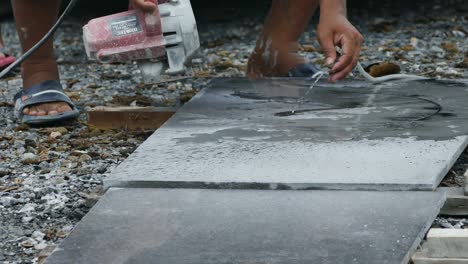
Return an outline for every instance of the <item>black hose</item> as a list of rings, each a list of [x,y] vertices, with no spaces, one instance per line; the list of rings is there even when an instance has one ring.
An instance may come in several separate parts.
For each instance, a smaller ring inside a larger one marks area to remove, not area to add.
[[[69,4],[67,6],[54,25],[44,36],[41,40],[36,43],[33,47],[21,56],[13,63],[3,70],[0,74],[0,79],[7,75],[11,70],[23,62],[28,58],[42,46],[46,42],[49,40],[61,24],[63,20],[70,12],[78,0],[70,0]]]

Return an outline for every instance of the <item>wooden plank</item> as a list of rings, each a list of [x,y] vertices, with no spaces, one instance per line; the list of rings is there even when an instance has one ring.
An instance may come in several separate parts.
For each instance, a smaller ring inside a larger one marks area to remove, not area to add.
[[[468,229],[451,229],[433,228],[429,230],[426,239],[426,241],[423,245],[423,252],[425,252],[427,257],[434,258],[455,258],[468,259]]]
[[[424,253],[426,252],[418,251],[413,255],[412,260],[413,264],[468,264],[468,259],[462,258],[433,258],[429,257]]]
[[[127,129],[131,130],[142,129],[150,129],[154,130],[162,126],[177,110],[176,108],[160,107],[96,107],[88,112],[88,124],[101,129]]]
[[[440,215],[457,216],[468,216],[468,196],[458,195],[454,196],[448,196],[446,201],[440,212]]]

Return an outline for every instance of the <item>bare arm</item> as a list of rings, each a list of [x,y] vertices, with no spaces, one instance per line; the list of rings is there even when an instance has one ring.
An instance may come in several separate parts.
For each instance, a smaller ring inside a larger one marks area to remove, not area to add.
[[[320,0],[320,21],[318,27],[318,38],[326,57],[326,64],[331,66],[329,81],[334,82],[345,77],[354,69],[359,59],[359,55],[363,38],[356,28],[346,19],[346,0]],[[342,56],[337,61],[337,54],[335,49],[335,45],[341,48],[343,52]]]

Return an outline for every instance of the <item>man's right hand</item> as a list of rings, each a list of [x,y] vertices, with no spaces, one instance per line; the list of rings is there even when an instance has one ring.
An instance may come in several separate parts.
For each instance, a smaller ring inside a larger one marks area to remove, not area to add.
[[[331,67],[329,82],[335,82],[347,76],[356,66],[358,62],[361,46],[363,41],[363,37],[359,32],[346,18],[346,9],[345,2],[341,0],[324,0],[321,4],[321,14],[317,32],[318,38],[326,57],[325,63]],[[336,46],[341,48],[343,53],[339,58],[335,48]]]

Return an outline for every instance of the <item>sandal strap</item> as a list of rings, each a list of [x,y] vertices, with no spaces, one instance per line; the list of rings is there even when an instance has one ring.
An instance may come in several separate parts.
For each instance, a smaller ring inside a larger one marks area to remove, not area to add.
[[[16,94],[14,98],[15,108],[15,115],[19,118],[23,117],[23,112],[24,108],[34,105],[45,103],[58,102],[64,102],[70,105],[74,109],[76,108],[74,104],[70,99],[64,92],[62,87],[59,81],[48,81],[42,82],[27,89],[24,89]]]

